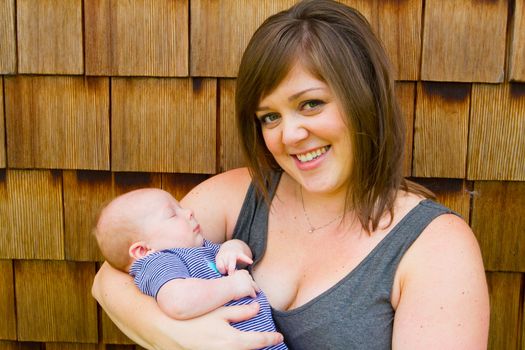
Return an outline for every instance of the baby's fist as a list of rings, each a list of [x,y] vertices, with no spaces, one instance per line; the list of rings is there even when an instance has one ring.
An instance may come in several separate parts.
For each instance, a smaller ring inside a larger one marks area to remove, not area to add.
[[[249,296],[255,298],[257,293],[259,289],[249,272],[245,270],[236,270],[234,273],[225,278],[231,279],[234,289],[234,293],[233,300],[237,300],[244,297]]]

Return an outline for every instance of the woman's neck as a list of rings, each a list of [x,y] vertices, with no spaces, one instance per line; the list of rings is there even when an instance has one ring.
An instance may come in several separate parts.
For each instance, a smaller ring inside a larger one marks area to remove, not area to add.
[[[310,191],[285,173],[283,173],[283,180],[286,181],[284,188],[289,189],[291,195],[299,206],[303,206],[307,213],[313,216],[319,215],[320,212],[326,217],[340,215],[344,214],[347,194],[347,187],[342,187],[336,190],[328,192],[320,192]]]

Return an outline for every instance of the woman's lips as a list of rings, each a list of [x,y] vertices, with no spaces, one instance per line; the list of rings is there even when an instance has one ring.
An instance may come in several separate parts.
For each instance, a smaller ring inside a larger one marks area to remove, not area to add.
[[[300,170],[311,170],[316,168],[322,163],[329,153],[331,146],[324,146],[322,147],[305,153],[292,155],[296,165]]]
[[[319,157],[325,153],[329,150],[330,146],[329,145],[327,146],[323,146],[313,150],[299,154],[294,154],[301,163],[305,163],[313,160]]]

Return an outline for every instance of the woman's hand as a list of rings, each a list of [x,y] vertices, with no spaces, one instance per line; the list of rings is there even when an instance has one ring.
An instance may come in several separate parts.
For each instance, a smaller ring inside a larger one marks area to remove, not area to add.
[[[279,333],[242,332],[232,327],[229,323],[243,321],[251,318],[258,313],[258,304],[226,307],[222,307],[202,316],[190,320],[182,321],[171,319],[160,310],[154,299],[141,293],[134,285],[129,275],[114,269],[105,262],[96,276],[92,290],[93,295],[116,325],[131,339],[145,348],[160,350],[187,349],[255,349],[276,344],[283,340]]]
[[[200,317],[190,320],[184,322],[184,336],[184,340],[180,339],[180,343],[185,349],[205,350],[221,350],[225,349],[240,350],[257,349],[277,344],[283,341],[283,337],[280,333],[272,332],[242,332],[232,327],[229,323],[247,320],[255,316],[259,310],[259,306],[256,302],[248,305],[222,307]]]

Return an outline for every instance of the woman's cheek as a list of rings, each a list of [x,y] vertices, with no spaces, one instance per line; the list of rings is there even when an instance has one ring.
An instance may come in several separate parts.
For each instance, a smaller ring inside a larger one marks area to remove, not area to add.
[[[277,131],[277,130],[268,129],[263,131],[263,138],[266,146],[270,153],[275,156],[278,151],[279,147],[279,142],[280,144],[279,137]]]

